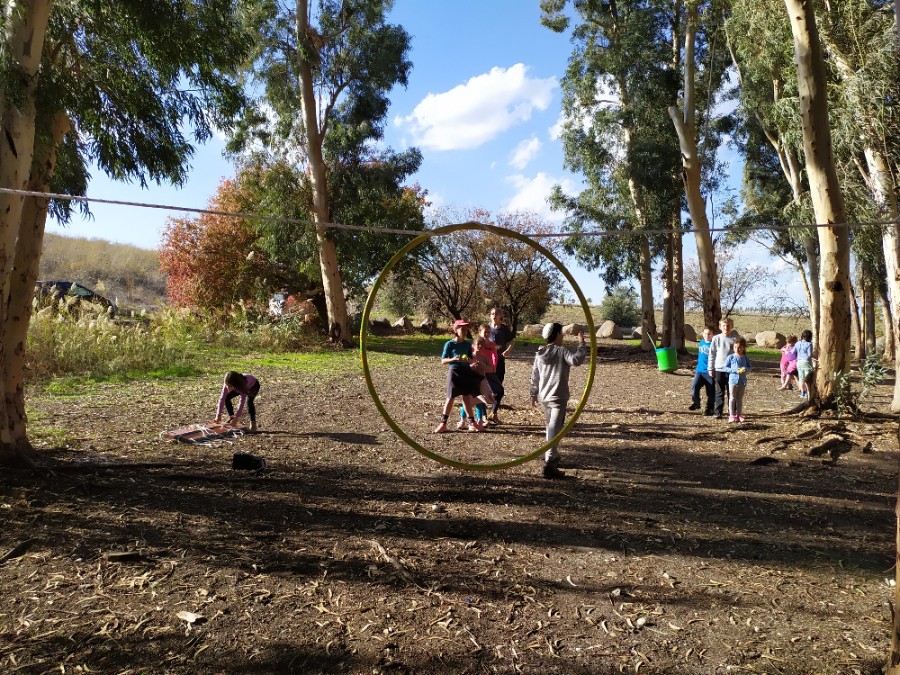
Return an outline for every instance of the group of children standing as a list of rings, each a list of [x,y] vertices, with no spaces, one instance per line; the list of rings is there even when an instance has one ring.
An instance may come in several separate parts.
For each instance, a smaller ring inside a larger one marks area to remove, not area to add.
[[[720,323],[720,333],[714,336],[711,328],[704,328],[701,339],[698,344],[698,360],[691,388],[692,401],[689,410],[699,410],[701,406],[701,390],[706,391],[706,407],[703,414],[720,419],[724,417],[725,402],[727,397],[729,422],[744,422],[743,399],[747,384],[747,374],[751,369],[751,363],[746,354],[746,338],[733,336],[733,323],[731,319],[723,319]],[[799,340],[791,335],[782,349],[781,368],[781,390],[792,389],[794,376],[798,380],[801,398],[808,398],[807,376],[813,371],[812,358],[813,351],[811,331],[804,329]]]
[[[442,363],[449,366],[447,376],[447,393],[440,423],[433,433],[448,432],[448,421],[456,398],[462,398],[461,420],[456,428],[477,432],[485,431],[486,421],[498,425],[497,410],[504,391],[501,365],[513,342],[514,335],[503,323],[499,308],[492,312],[492,323],[477,325],[477,335],[471,344],[467,339],[472,324],[462,319],[455,321],[452,327],[455,336],[445,343],[442,353]],[[541,333],[547,344],[539,348],[535,356],[529,391],[533,406],[542,406],[546,420],[546,438],[549,442],[564,427],[566,407],[570,396],[568,383],[570,367],[582,364],[590,351],[582,333],[578,333],[579,347],[573,352],[563,347],[563,326],[558,323],[547,323]],[[544,455],[543,478],[563,478],[565,474],[559,467],[560,457],[557,446],[551,446]],[[492,409],[491,416],[485,416],[489,405]]]

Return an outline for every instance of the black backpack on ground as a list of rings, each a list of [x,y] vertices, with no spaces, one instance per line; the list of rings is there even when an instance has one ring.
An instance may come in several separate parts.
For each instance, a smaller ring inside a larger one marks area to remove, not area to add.
[[[232,469],[237,470],[241,470],[254,471],[260,474],[266,469],[266,460],[262,457],[247,453],[241,452],[236,452],[233,457],[232,464]]]

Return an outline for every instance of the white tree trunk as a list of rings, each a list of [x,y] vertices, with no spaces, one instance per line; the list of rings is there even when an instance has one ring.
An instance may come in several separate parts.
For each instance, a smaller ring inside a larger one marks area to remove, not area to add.
[[[895,372],[900,373],[900,296],[900,224],[883,226],[882,245],[886,267],[886,280],[890,299],[891,333],[886,332],[885,337],[893,336],[893,342],[891,346],[895,360]],[[873,148],[867,147],[865,153],[867,167],[874,199],[883,219],[897,221],[900,211],[896,190],[887,162],[882,154]],[[900,412],[900,378],[895,378],[894,391],[890,410],[895,413]]]
[[[316,236],[324,294],[328,316],[329,333],[333,341],[346,342],[350,337],[346,305],[334,240],[329,237],[326,225],[330,219],[330,199],[325,164],[322,153],[323,135],[319,125],[319,113],[313,80],[312,64],[298,55],[298,75],[301,93],[301,104],[307,141],[307,148],[313,197],[313,215],[316,226]],[[308,0],[296,0],[297,44],[307,44],[311,50]]]
[[[849,241],[843,199],[834,165],[828,111],[824,62],[811,0],[784,0],[792,29],[803,130],[804,149],[814,211],[818,224],[842,224],[837,227],[819,227],[821,315],[817,348],[819,359],[814,403],[829,405],[834,401],[835,380],[850,370]]]
[[[35,124],[35,96],[42,50],[53,0],[22,0],[4,3],[3,14],[2,54],[8,59],[9,75],[0,87],[0,188],[25,189],[28,185],[34,146]],[[4,299],[8,297],[23,204],[22,196],[0,193],[0,298]],[[0,409],[0,463],[15,461],[15,456],[9,432],[10,410],[4,404]],[[6,325],[8,318],[7,302],[0,302],[0,326]],[[10,358],[0,340],[0,364],[6,364]],[[1,377],[2,400],[8,400]]]
[[[696,135],[694,102],[695,98],[695,82],[694,45],[697,20],[696,3],[689,3],[685,39],[683,111],[676,106],[670,106],[668,111],[677,132],[683,163],[682,173],[689,210],[695,234],[703,300],[704,321],[706,325],[717,326],[721,316],[720,294],[713,245],[706,210],[706,204],[701,192],[701,168]]]
[[[884,332],[884,351],[881,359],[886,363],[894,363],[897,353],[896,346],[896,332],[894,326],[894,321],[892,312],[890,295],[885,287],[879,287],[879,295],[881,302],[883,328]],[[897,393],[895,384],[895,398]]]

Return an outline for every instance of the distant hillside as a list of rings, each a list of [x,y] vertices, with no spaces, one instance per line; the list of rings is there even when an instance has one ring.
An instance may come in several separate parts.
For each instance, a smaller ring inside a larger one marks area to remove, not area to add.
[[[165,302],[165,277],[160,271],[158,252],[130,245],[113,243],[103,240],[63,236],[48,233],[45,237],[39,275],[40,280],[69,280],[78,282],[98,292],[112,300],[123,309],[153,308]]]

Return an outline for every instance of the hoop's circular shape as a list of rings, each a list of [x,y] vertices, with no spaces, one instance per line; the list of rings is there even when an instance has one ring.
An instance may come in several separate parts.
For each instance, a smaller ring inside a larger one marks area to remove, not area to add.
[[[437,228],[415,238],[400,249],[386,264],[372,286],[363,310],[360,333],[360,353],[364,377],[368,391],[380,413],[388,425],[402,440],[419,453],[444,465],[471,471],[490,471],[512,467],[534,459],[561,440],[573,427],[587,402],[594,379],[596,366],[596,336],[588,303],[577,283],[565,266],[546,248],[523,234],[507,229],[475,222],[466,222]],[[425,448],[402,430],[388,413],[376,392],[369,368],[367,356],[367,328],[374,301],[384,279],[404,255],[424,243],[433,236],[446,235],[456,231],[481,230],[503,237],[514,239],[529,246],[547,257],[563,275],[572,287],[582,307],[590,337],[590,362],[585,389],[572,415],[560,431],[551,439],[531,452],[507,461],[496,463],[467,463],[451,459]]]

